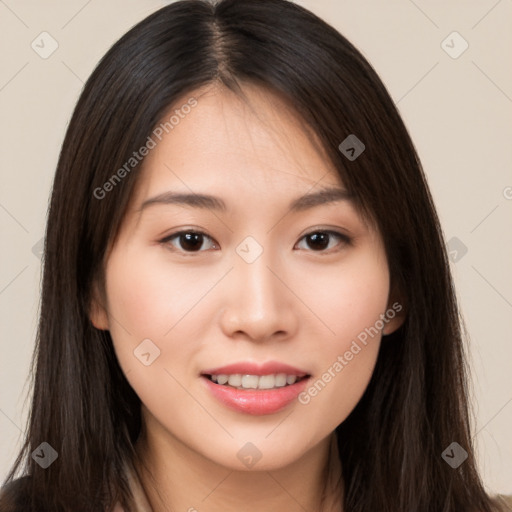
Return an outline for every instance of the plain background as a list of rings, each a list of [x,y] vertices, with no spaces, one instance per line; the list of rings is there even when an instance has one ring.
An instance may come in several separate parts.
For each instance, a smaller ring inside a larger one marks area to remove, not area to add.
[[[480,468],[489,491],[512,494],[512,268],[512,116],[512,2],[508,0],[429,0],[302,0],[298,2],[334,26],[364,54],[385,83],[408,128],[423,163],[453,257],[452,270],[470,338],[470,360],[473,377],[476,441]],[[25,0],[0,0],[0,107],[1,111],[0,218],[2,247],[0,270],[0,478],[4,477],[18,450],[28,410],[28,375],[37,322],[40,279],[39,244],[44,232],[47,204],[62,139],[83,84],[103,54],[130,27],[167,3],[154,0]],[[50,49],[50,39],[39,34],[47,31],[59,46],[46,60],[33,50],[32,43]],[[468,48],[458,56],[467,41]]]

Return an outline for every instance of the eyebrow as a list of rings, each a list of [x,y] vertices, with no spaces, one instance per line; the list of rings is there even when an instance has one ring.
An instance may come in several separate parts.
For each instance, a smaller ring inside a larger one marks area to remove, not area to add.
[[[207,194],[197,193],[180,193],[171,191],[167,191],[144,201],[139,210],[141,212],[148,207],[154,205],[169,205],[173,204],[187,206],[204,209],[209,209],[222,212],[226,212],[228,208],[226,204],[221,198]],[[350,201],[354,198],[346,189],[337,187],[327,187],[314,192],[303,195],[291,201],[288,208],[288,212],[298,212],[307,210],[325,204],[343,201]]]

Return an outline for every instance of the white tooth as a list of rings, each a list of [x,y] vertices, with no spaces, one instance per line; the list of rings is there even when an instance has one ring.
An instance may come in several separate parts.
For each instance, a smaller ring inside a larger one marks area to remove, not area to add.
[[[258,385],[259,377],[255,375],[243,375],[242,378],[242,382],[241,384],[243,388],[250,389],[257,389]]]
[[[278,387],[282,387],[286,385],[286,374],[282,373],[278,374],[277,374],[275,378],[275,386]]]
[[[259,378],[258,388],[261,389],[270,389],[274,387],[275,387],[275,376],[273,375],[264,375]]]
[[[288,375],[286,378],[286,383],[289,385],[294,384],[296,382],[297,378],[297,376],[293,375]]]
[[[241,374],[235,374],[229,376],[228,381],[229,385],[235,387],[240,387],[242,384],[242,378]]]
[[[219,374],[217,377],[217,383],[223,385],[227,383],[229,379],[229,376],[224,374]]]
[[[228,384],[233,387],[240,389],[269,389],[282,387],[293,384],[299,379],[296,375],[287,375],[283,373],[259,376],[255,375],[244,375],[240,374],[226,375],[228,374],[211,375],[212,381],[222,385]]]

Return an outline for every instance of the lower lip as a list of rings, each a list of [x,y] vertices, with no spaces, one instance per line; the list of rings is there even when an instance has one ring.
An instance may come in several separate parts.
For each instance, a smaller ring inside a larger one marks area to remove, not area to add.
[[[229,408],[238,412],[254,415],[262,415],[275,413],[282,410],[295,400],[307,385],[309,378],[304,379],[291,385],[267,390],[257,390],[253,389],[245,390],[240,390],[229,386],[216,384],[207,377],[203,376],[202,378],[205,382],[210,392],[222,403]]]

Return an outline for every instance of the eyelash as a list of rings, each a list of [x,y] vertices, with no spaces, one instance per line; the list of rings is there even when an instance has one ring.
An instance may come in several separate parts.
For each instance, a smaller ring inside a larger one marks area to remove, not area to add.
[[[348,236],[346,234],[331,230],[316,229],[302,236],[299,242],[311,235],[321,233],[336,237],[341,240],[345,245],[352,245],[352,239]],[[212,240],[212,238],[204,232],[192,229],[188,229],[175,232],[167,236],[158,242],[168,246],[170,241],[175,238],[177,238],[181,235],[190,234],[201,235]],[[197,253],[206,252],[202,250],[196,251],[182,251],[182,250],[173,248],[171,250],[184,253],[191,256]],[[332,249],[316,251],[311,250],[311,252],[322,254],[329,254],[332,252],[338,252],[333,250]]]

